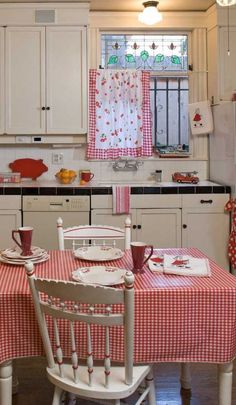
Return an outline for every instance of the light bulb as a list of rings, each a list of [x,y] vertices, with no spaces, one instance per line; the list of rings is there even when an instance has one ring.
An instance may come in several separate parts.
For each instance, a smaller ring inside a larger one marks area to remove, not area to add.
[[[142,13],[141,12],[138,16],[139,21],[143,23],[148,25],[152,25],[161,21],[162,20],[162,16],[160,12],[158,11],[157,6],[158,3],[156,2],[150,2],[143,3],[144,7],[145,7]],[[152,4],[147,4],[150,3]]]
[[[216,0],[219,5],[222,6],[231,6],[236,4],[236,0]]]

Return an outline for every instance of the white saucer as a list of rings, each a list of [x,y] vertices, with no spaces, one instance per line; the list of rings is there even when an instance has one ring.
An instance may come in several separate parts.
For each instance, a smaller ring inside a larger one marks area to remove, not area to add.
[[[109,246],[83,246],[74,251],[74,255],[75,257],[83,260],[98,261],[108,261],[120,259],[124,254],[124,252],[120,249]]]
[[[17,247],[9,248],[2,251],[1,252],[1,256],[11,260],[12,259],[29,259],[38,257],[45,253],[45,250],[41,248],[34,246],[31,247],[32,254],[27,256],[25,256],[21,255],[21,252],[19,248]]]
[[[72,279],[75,281],[82,282],[88,284],[94,284],[108,286],[113,285],[120,284],[124,283],[124,277],[126,270],[115,267],[109,266],[93,266],[91,267],[85,267],[79,268],[72,272]]]

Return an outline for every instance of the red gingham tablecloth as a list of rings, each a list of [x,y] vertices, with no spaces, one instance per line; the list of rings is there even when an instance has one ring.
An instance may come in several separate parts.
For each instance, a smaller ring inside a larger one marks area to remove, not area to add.
[[[152,274],[146,266],[144,274],[138,274],[135,278],[135,362],[201,362],[224,363],[232,361],[236,354],[236,278],[210,260],[212,277],[188,277],[158,274]],[[6,360],[19,357],[44,355],[44,353],[37,325],[24,267],[20,266],[8,265],[0,263],[0,363]],[[88,262],[75,259],[71,251],[51,251],[49,261],[36,265],[36,275],[40,277],[67,280],[71,280],[71,272],[79,267],[87,266]],[[122,360],[123,356],[122,334],[117,328],[112,334],[112,358],[117,361]],[[159,253],[180,254],[187,254],[197,257],[206,257],[198,249],[168,249],[155,251]],[[122,259],[105,263],[118,267],[132,269],[131,251],[127,251]],[[99,356],[103,357],[104,347],[97,338],[94,342],[94,351]],[[61,327],[62,339],[69,336],[67,328]],[[89,265],[100,264],[89,261]]]

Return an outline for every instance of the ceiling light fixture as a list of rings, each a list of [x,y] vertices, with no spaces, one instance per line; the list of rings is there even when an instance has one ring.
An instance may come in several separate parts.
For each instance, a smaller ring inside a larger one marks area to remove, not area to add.
[[[231,6],[236,4],[236,0],[216,0],[217,3],[221,6]]]
[[[144,9],[140,14],[139,12],[138,20],[143,23],[148,25],[152,25],[161,21],[162,20],[162,16],[160,12],[158,11],[157,7],[159,3],[160,2],[154,1],[147,1],[143,3]],[[235,0],[230,0],[233,1]]]

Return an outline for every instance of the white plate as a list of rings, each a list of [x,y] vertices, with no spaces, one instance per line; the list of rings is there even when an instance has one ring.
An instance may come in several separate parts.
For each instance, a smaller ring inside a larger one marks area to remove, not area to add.
[[[76,281],[81,282],[88,284],[93,284],[106,285],[106,286],[124,283],[124,277],[126,270],[115,267],[107,266],[94,266],[90,267],[85,267],[79,268],[72,272],[72,279]]]
[[[41,256],[37,258],[31,258],[27,257],[27,258],[21,260],[13,259],[9,259],[0,255],[0,262],[8,264],[19,265],[24,265],[27,260],[31,260],[34,264],[40,263],[46,261],[50,258],[49,254],[45,253],[47,254]]]
[[[124,254],[124,252],[120,249],[108,246],[83,246],[85,247],[81,247],[74,251],[74,256],[77,258],[85,260],[96,261],[106,261],[120,259]]]
[[[38,247],[33,246],[31,247],[32,255],[26,256],[21,255],[21,252],[19,248],[17,247],[9,248],[2,251],[1,254],[4,257],[11,260],[12,259],[29,259],[38,257],[45,253],[45,250]]]

